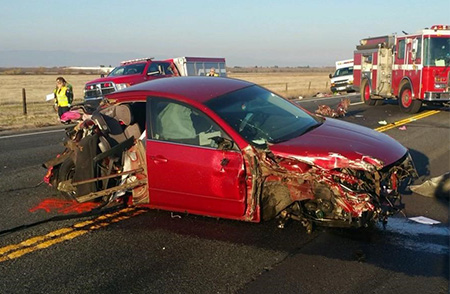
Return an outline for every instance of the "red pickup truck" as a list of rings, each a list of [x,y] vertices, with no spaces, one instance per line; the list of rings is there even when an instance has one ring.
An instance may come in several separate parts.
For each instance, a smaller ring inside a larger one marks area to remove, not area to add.
[[[84,90],[84,98],[86,102],[100,101],[107,94],[123,89],[132,85],[159,78],[177,76],[181,76],[206,75],[212,67],[214,68],[217,74],[222,77],[226,76],[226,67],[224,58],[190,57],[180,57],[176,58],[163,60],[155,60],[152,58],[146,58],[124,61],[119,66],[115,68],[105,77],[93,80],[86,84]]]

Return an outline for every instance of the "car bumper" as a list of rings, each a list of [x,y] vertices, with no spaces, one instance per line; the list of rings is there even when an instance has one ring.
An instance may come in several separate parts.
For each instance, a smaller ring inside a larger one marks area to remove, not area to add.
[[[336,92],[349,91],[354,91],[354,89],[353,85],[339,85],[337,86],[333,86],[330,88],[332,92]]]
[[[450,102],[450,92],[425,92],[424,99],[424,101],[441,102]]]

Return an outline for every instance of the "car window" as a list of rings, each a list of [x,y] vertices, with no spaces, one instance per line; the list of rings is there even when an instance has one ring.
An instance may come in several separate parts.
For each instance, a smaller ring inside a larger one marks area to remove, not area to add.
[[[202,112],[195,108],[188,105],[161,98],[152,98],[151,102],[152,132],[151,139],[163,141],[207,147],[218,148],[217,143],[211,138],[218,137],[228,137],[215,122]]]
[[[174,74],[172,68],[170,67],[170,63],[166,62],[152,62],[149,66],[147,72],[148,75],[172,75]]]
[[[117,67],[112,71],[107,75],[109,76],[120,76],[125,75],[142,74],[146,64],[144,63],[137,63],[133,64],[130,64],[124,65]]]

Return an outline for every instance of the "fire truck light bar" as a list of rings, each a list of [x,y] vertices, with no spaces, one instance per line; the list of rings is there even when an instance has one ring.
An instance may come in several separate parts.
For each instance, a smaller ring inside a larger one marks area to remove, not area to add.
[[[123,60],[120,64],[122,65],[126,64],[131,63],[142,61],[148,61],[154,59],[154,57],[149,57],[151,58],[143,58],[130,60],[124,61]]]
[[[441,30],[450,30],[450,25],[433,25],[432,27],[431,25],[431,30],[436,30],[434,31]]]

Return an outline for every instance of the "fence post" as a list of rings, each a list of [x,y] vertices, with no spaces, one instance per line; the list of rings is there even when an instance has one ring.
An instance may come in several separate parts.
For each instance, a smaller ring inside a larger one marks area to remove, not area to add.
[[[310,90],[311,86],[311,80],[309,83],[308,90]]]
[[[23,114],[26,115],[27,115],[27,109],[26,96],[26,92],[25,88],[22,88],[22,92],[23,108]]]
[[[328,82],[327,80],[325,88],[328,88]]]
[[[285,90],[287,93],[288,89],[288,83],[286,83],[285,86]]]

